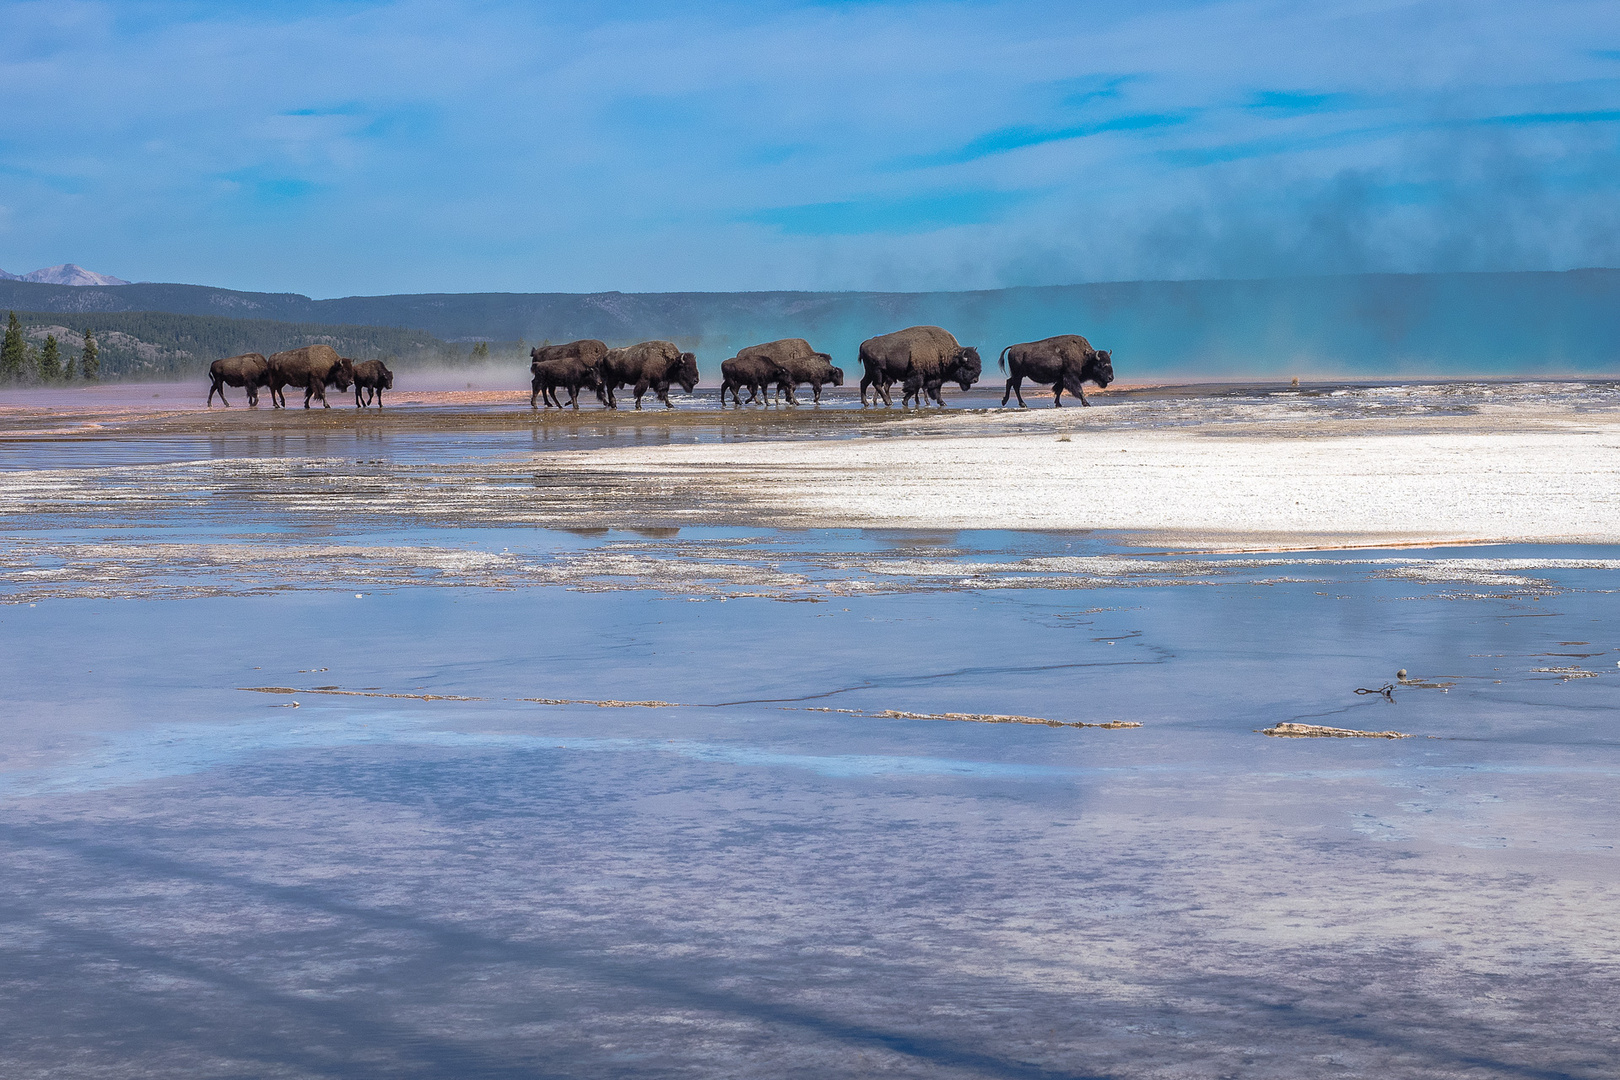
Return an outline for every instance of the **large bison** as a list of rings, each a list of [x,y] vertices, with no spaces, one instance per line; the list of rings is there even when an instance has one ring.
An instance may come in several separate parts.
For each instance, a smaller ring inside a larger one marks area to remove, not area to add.
[[[560,409],[564,407],[557,392],[559,388],[566,389],[570,395],[569,405],[578,411],[578,396],[582,389],[592,389],[601,403],[605,405],[604,384],[597,364],[588,362],[580,356],[561,356],[531,362],[532,383],[531,408],[535,408],[535,394],[539,395],[547,408],[554,404]]]
[[[867,405],[866,392],[869,385],[874,387],[886,406],[893,404],[888,389],[896,382],[915,383],[915,390],[908,387],[907,393],[928,394],[943,407],[940,389],[945,381],[955,381],[966,392],[980,376],[983,367],[976,347],[961,346],[949,332],[934,326],[918,326],[865,340],[861,345],[859,355],[864,370],[860,386],[863,407]]]
[[[688,394],[694,390],[699,378],[695,355],[681,350],[669,341],[649,341],[626,347],[609,350],[598,366],[603,382],[609,408],[616,408],[615,389],[627,386],[634,387],[636,408],[641,409],[641,400],[648,389],[653,389],[658,399],[673,408],[668,396],[670,385],[678,383]]]
[[[278,407],[285,407],[284,387],[288,385],[305,388],[304,407],[309,408],[312,397],[319,399],[326,408],[330,407],[324,393],[326,386],[334,386],[341,391],[348,389],[353,382],[353,363],[343,358],[328,345],[310,345],[302,348],[280,352],[269,357],[269,380],[273,401]]]
[[[722,362],[721,403],[723,407],[728,391],[739,407],[742,403],[738,392],[740,388],[750,388],[750,404],[759,399],[761,404],[770,404],[768,390],[773,381],[780,388],[786,385],[792,402],[791,375],[782,365],[769,357],[744,349],[737,356]]]
[[[1001,404],[1005,407],[1010,396],[1016,394],[1020,407],[1026,407],[1021,390],[1022,381],[1027,378],[1037,385],[1052,385],[1054,390],[1054,406],[1061,407],[1061,395],[1066,390],[1079,399],[1083,406],[1089,405],[1083,391],[1083,382],[1088,379],[1105,389],[1114,379],[1110,352],[1095,350],[1084,337],[1077,335],[1060,335],[1034,342],[1009,345],[1001,353],[997,364],[1009,374]]]
[[[257,407],[259,388],[269,384],[269,361],[260,353],[249,353],[213,361],[209,369],[211,384],[207,404],[210,408],[216,392],[222,403],[229,408],[223,389],[227,385],[246,389],[249,407]]]
[[[761,357],[769,360],[783,369],[786,377],[776,379],[777,391],[773,397],[778,397],[785,390],[789,404],[797,404],[793,389],[799,384],[808,384],[813,388],[814,402],[818,403],[823,385],[843,386],[843,370],[832,365],[830,355],[814,351],[805,339],[792,338],[751,346],[739,352],[738,357]]]
[[[382,407],[382,390],[393,388],[393,372],[380,360],[371,360],[352,364],[355,402],[357,408],[369,405],[374,398],[378,408]],[[365,400],[362,402],[362,391],[365,391]]]

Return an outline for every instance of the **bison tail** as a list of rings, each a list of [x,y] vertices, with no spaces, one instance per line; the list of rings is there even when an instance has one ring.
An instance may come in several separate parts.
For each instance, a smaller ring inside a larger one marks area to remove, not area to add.
[[[998,362],[998,368],[1002,370],[1006,370],[1006,359],[1012,346],[1010,345],[1002,349]]]

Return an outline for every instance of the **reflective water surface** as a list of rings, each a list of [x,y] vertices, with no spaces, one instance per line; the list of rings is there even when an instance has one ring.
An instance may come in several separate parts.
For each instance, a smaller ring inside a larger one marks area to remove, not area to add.
[[[0,1075],[382,1077],[655,1076],[1604,1077],[1616,1058],[1620,732],[1620,551],[1561,545],[1224,555],[1135,550],[1106,535],[632,526],[638,493],[621,527],[558,528],[254,495],[239,438],[154,449],[154,435],[0,444],[0,679]],[[428,477],[532,452],[525,433],[491,432],[456,447],[383,431],[362,454],[311,445],[266,452],[290,470],[304,453]],[[1400,739],[1278,739],[1258,733],[1282,720],[1409,735]],[[1142,726],[1081,728],[959,720],[951,714]]]

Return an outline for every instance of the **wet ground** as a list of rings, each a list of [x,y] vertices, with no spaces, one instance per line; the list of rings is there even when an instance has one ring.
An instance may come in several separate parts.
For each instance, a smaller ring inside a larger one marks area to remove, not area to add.
[[[351,409],[315,417],[221,412],[11,419],[0,449],[0,1000],[0,1076],[423,1076],[1608,1077],[1620,1050],[1615,780],[1620,774],[1620,550],[1546,545],[1213,555],[1136,547],[1111,534],[768,528],[682,504],[680,492],[601,487],[536,455],[646,439],[869,437],[1055,422],[1040,415],[864,416],[844,403],[819,414],[515,419],[504,405],[419,404],[359,427]],[[1347,424],[1371,409],[1429,425],[1491,414],[1498,386],[1235,388],[1100,398],[1087,423]],[[1609,407],[1602,384],[1567,384],[1514,398],[1521,413]],[[1283,739],[1258,733],[1283,721],[1410,735],[1402,739]],[[522,513],[497,512],[520,481],[538,494]]]

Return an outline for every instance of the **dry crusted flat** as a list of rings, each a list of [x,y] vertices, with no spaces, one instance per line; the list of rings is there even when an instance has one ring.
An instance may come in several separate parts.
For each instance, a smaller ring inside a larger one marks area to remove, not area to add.
[[[1284,722],[1263,730],[1263,734],[1276,737],[1380,738],[1389,739],[1399,739],[1413,737],[1409,734],[1392,731],[1377,732]]]

